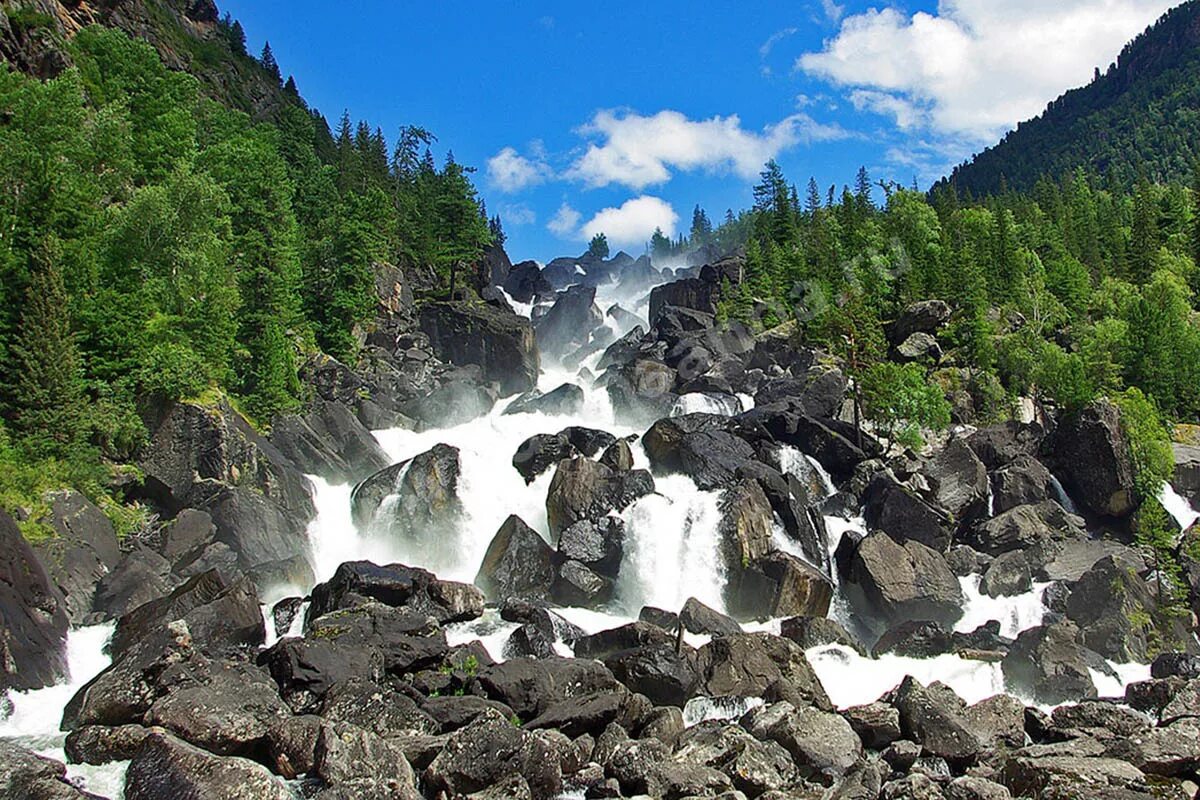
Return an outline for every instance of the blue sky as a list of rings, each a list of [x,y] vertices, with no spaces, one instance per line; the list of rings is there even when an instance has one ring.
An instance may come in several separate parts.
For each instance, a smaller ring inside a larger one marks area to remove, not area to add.
[[[479,168],[474,178],[491,211],[503,217],[513,260],[578,253],[597,229],[636,256],[655,225],[686,232],[697,202],[715,220],[749,204],[756,171],[766,158],[775,157],[802,193],[811,175],[824,188],[851,182],[860,164],[878,178],[927,186],[954,164],[995,140],[1017,122],[1037,114],[1049,100],[1109,65],[1125,43],[1174,3],[1167,0],[953,0],[867,4],[852,0],[604,3],[346,1],[334,12],[326,1],[225,0],[220,6],[243,22],[253,52],[269,40],[284,73],[294,75],[304,96],[335,124],[344,109],[383,128],[391,141],[401,124],[422,125],[437,134],[439,159],[451,148],[459,161]]]

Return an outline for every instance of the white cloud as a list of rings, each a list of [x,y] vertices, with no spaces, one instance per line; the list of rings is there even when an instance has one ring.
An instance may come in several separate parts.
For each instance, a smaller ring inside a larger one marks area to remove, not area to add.
[[[780,30],[773,34],[759,47],[759,56],[764,59],[768,57],[775,45],[784,39],[797,33],[799,29],[795,27],[791,27]]]
[[[558,236],[565,238],[573,237],[576,233],[581,219],[581,214],[564,201],[546,228]]]
[[[836,3],[834,0],[821,0],[822,9],[824,14],[829,21],[835,23],[841,19],[845,10],[845,5]]]
[[[763,163],[787,148],[803,142],[826,141],[845,138],[848,134],[838,126],[818,123],[806,114],[796,113],[757,133],[743,129],[738,115],[717,116],[704,120],[691,120],[678,111],[664,110],[652,116],[605,110],[596,113],[592,121],[578,130],[582,135],[600,137],[600,143],[593,142],[567,172],[567,177],[580,180],[592,187],[602,187],[615,183],[638,189],[668,181],[673,169],[686,170],[702,169],[714,172],[731,170],[743,178],[750,178],[757,174]]]
[[[645,195],[625,201],[620,207],[607,207],[598,212],[581,228],[582,239],[589,239],[599,233],[604,233],[611,245],[624,246],[644,244],[650,237],[656,228],[660,228],[668,237],[674,234],[679,217],[670,204],[657,197]]]
[[[823,51],[800,56],[796,68],[851,90],[849,99],[857,107],[892,117],[901,128],[922,128],[978,144],[991,141],[1018,122],[1041,113],[1047,102],[1067,89],[1090,81],[1095,67],[1106,68],[1127,41],[1134,37],[1177,0],[1164,0],[941,0],[937,12],[907,15],[893,8],[875,9],[845,18],[837,35],[826,42]]]
[[[537,219],[536,212],[526,204],[521,203],[502,206],[500,213],[503,223],[507,225],[518,226],[529,225],[535,223]]]
[[[504,147],[486,163],[489,181],[503,192],[512,193],[543,182],[553,174],[548,164],[538,156],[533,159],[520,155],[514,147]]]

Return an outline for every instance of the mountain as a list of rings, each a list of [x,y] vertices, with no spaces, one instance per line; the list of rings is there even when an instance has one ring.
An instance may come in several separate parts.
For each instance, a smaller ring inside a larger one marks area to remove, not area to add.
[[[947,180],[959,190],[976,196],[997,193],[1006,185],[1015,190],[1029,190],[1043,174],[1055,178],[1081,167],[1125,187],[1132,185],[1141,173],[1153,181],[1181,180],[1190,175],[1195,158],[1200,155],[1200,0],[1190,0],[1170,10],[1122,50],[1117,62],[1087,85],[1068,92],[1051,102],[1040,116],[1020,124],[1000,142],[954,170]]]
[[[82,28],[96,24],[116,28],[153,46],[168,69],[190,73],[199,80],[204,93],[226,106],[249,114],[255,119],[277,121],[285,105],[300,102],[298,96],[245,50],[245,36],[240,25],[226,14],[223,18],[212,0],[0,0],[0,58],[23,72],[42,78],[52,78],[73,64],[68,43]]]

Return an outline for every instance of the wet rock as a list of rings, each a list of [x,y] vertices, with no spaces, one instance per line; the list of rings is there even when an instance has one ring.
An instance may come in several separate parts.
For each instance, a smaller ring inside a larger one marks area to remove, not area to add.
[[[1088,668],[1102,662],[1098,656],[1075,642],[1080,630],[1072,623],[1065,621],[1036,627],[1020,633],[1002,663],[1006,683],[1012,691],[1024,693],[1040,703],[1053,704],[1095,697],[1097,693]]]
[[[818,366],[805,371],[799,378],[784,377],[768,381],[755,395],[755,405],[769,406],[783,402],[792,403],[810,417],[826,419],[836,416],[844,400],[847,384],[846,379],[840,369]]]
[[[586,519],[578,521],[564,530],[559,537],[558,552],[560,557],[582,563],[598,574],[611,578],[616,578],[624,553],[625,525],[619,517],[608,516],[601,519]]]
[[[577,458],[559,462],[549,488],[546,504],[548,521],[552,535],[556,537],[572,524],[585,519],[598,519],[615,510],[619,511],[637,499],[653,491],[653,479],[644,471],[639,470],[626,473],[615,473],[607,467],[587,458]]]
[[[537,297],[551,295],[554,291],[553,286],[543,277],[541,269],[535,261],[527,260],[514,265],[505,278],[502,285],[505,291],[511,296],[514,301],[527,304],[533,302]]]
[[[558,294],[554,303],[547,312],[536,321],[535,326],[538,346],[541,352],[557,356],[561,356],[587,343],[591,332],[603,323],[603,318],[595,302],[595,287],[573,286]]]
[[[1011,596],[1022,594],[1032,589],[1032,578],[1027,560],[1021,551],[1011,551],[999,555],[991,562],[981,578],[980,590],[990,597]]]
[[[412,398],[400,406],[403,416],[412,420],[419,430],[451,427],[469,422],[487,414],[492,410],[500,396],[497,383],[485,382],[483,370],[479,366],[471,365],[444,373],[441,377],[441,383],[428,392]]]
[[[68,782],[65,773],[65,766],[59,762],[38,755],[10,742],[0,740],[0,792],[6,797],[28,800],[98,800],[95,795],[86,794]]]
[[[603,464],[616,472],[623,472],[632,470],[634,466],[634,458],[629,442],[621,438],[611,445],[604,451],[599,460]]]
[[[611,723],[617,720],[626,703],[627,697],[626,693],[609,691],[565,700],[551,706],[524,726],[528,730],[550,729],[558,730],[572,738],[585,734],[598,735]]]
[[[1134,469],[1128,443],[1121,428],[1120,411],[1111,401],[1103,400],[1095,403],[1063,421],[1055,435],[1055,456],[1068,491],[1087,508],[1097,514],[1118,517],[1125,517],[1135,509]]]
[[[797,557],[781,551],[774,551],[753,561],[736,577],[729,603],[731,612],[740,617],[762,619],[790,616],[824,617],[828,612],[833,593],[832,583],[825,575]]]
[[[186,624],[190,639],[198,646],[216,649],[232,646],[261,644],[265,638],[265,629],[257,593],[252,583],[245,577],[228,586],[216,570],[197,575],[166,596],[142,605],[120,618],[117,623],[110,646],[113,657],[117,659],[136,642],[146,638],[153,632],[166,629],[172,621],[181,620]]]
[[[1191,653],[1175,652],[1168,652],[1157,655],[1151,663],[1151,674],[1153,678],[1162,678],[1177,677],[1189,680],[1200,679],[1200,656]]]
[[[299,776],[314,771],[316,743],[323,722],[321,718],[314,715],[300,715],[274,720],[268,730],[267,739],[268,748],[267,762],[275,773],[289,780],[293,780]]]
[[[862,754],[862,743],[848,722],[839,715],[812,707],[796,708],[789,703],[782,702],[753,709],[742,719],[742,725],[756,738],[766,741],[774,741],[785,749],[791,756],[801,776],[827,784],[842,776],[857,763]]]
[[[105,514],[80,493],[69,490],[49,494],[50,516],[46,521],[56,535],[39,543],[33,550],[61,596],[59,600],[73,625],[85,624],[91,614],[97,585],[121,561],[121,552],[111,523]]]
[[[790,785],[796,778],[796,769],[787,751],[773,741],[760,741],[738,726],[713,721],[701,723],[687,730],[681,736],[673,758],[678,761],[697,764],[721,771],[729,777],[735,788],[749,796],[756,797],[767,791],[780,790]]]
[[[1017,550],[1024,551],[1032,569],[1050,562],[1060,553],[1067,542],[1085,540],[1087,536],[1082,519],[1066,512],[1057,502],[1051,500],[1034,505],[1022,505],[1001,513],[977,526],[967,538],[968,543],[980,551],[994,556]]]
[[[937,506],[948,511],[953,518],[960,521],[982,513],[985,509],[989,486],[987,469],[964,440],[956,438],[949,441],[922,470],[929,483],[933,499]]]
[[[1023,456],[1037,456],[1045,434],[1040,426],[1033,424],[1024,424],[1014,421],[1009,421],[998,425],[982,428],[967,437],[967,443],[989,470],[995,470]]]
[[[843,645],[865,655],[862,645],[836,621],[819,617],[806,617],[802,616],[781,620],[781,635],[785,638],[792,640],[805,650],[815,647],[831,644]]]
[[[974,761],[983,748],[983,744],[964,719],[965,705],[950,688],[938,683],[926,688],[911,677],[906,677],[896,691],[895,705],[900,714],[901,727],[906,736],[921,744],[925,753],[940,757],[952,764],[965,765]]]
[[[637,421],[658,419],[668,414],[679,396],[674,391],[677,375],[674,369],[658,361],[635,357],[630,363],[610,368],[606,388],[615,413],[622,419]]]
[[[525,624],[518,628],[510,634],[504,645],[503,654],[506,659],[522,657],[541,658],[546,658],[556,655],[553,635],[548,633],[543,629],[535,625]]]
[[[285,784],[257,763],[238,757],[218,757],[166,734],[152,731],[132,760],[127,771],[125,786],[125,800],[159,800],[167,797],[224,798],[228,800],[289,800],[292,796]]]
[[[273,606],[271,613],[274,630],[277,638],[286,635],[291,628],[293,623],[299,614],[303,605],[304,600],[299,597],[291,597],[281,600]]]
[[[168,560],[148,547],[136,546],[125,553],[115,568],[101,579],[97,585],[93,606],[95,610],[109,618],[118,617],[145,603],[168,594],[179,582],[171,575],[172,566]]]
[[[679,622],[687,632],[698,634],[707,634],[717,636],[742,633],[742,628],[734,619],[705,605],[694,597],[689,597],[679,614]]]
[[[1034,457],[1027,455],[1020,455],[1014,460],[993,472],[991,478],[993,493],[993,512],[999,514],[1021,505],[1034,505],[1053,498],[1053,478],[1048,469]]]
[[[217,532],[211,517],[205,512],[194,509],[184,509],[169,523],[163,527],[158,551],[173,565],[178,563],[180,558],[199,547],[212,543]]]
[[[324,783],[343,796],[372,800],[419,800],[421,794],[417,791],[415,777],[402,749],[389,741],[355,726],[344,723],[321,725],[316,744],[314,770]]]
[[[22,534],[16,523],[7,513],[0,511],[0,625],[3,635],[0,639],[0,690],[14,689],[21,690],[37,689],[57,683],[67,672],[65,645],[69,622],[62,596],[54,586],[49,575]]]
[[[643,694],[656,704],[673,706],[681,708],[695,695],[700,676],[697,667],[695,652],[687,647],[677,650],[673,643],[661,642],[612,651],[603,656],[603,661],[617,679],[632,692]]]
[[[559,567],[556,577],[551,586],[551,596],[554,601],[563,605],[593,608],[604,604],[611,600],[615,588],[612,580],[596,572],[586,565],[578,561],[568,560]]]
[[[532,720],[559,702],[606,691],[621,691],[621,686],[606,667],[598,662],[582,658],[575,659],[556,657],[539,660],[520,658],[481,668],[472,683],[478,694],[505,704],[522,720]]]
[[[569,415],[578,413],[583,406],[584,398],[583,390],[575,384],[565,383],[549,392],[542,393],[535,389],[517,398],[504,409],[504,414],[522,414]]]
[[[536,386],[540,365],[533,327],[529,320],[484,304],[455,301],[427,303],[420,310],[420,328],[428,336],[435,353],[443,361],[457,365],[474,364],[481,368],[485,380],[498,382],[502,395],[509,395],[530,390]]]
[[[312,400],[303,416],[292,414],[280,416],[272,420],[270,442],[305,474],[317,474],[335,483],[353,482],[388,465],[389,459],[376,440],[355,414],[351,407],[341,402],[330,402],[318,396]]]
[[[668,632],[674,632],[678,630],[679,626],[679,621],[678,614],[674,612],[650,606],[645,606],[640,610],[638,621],[650,624]]]
[[[872,654],[877,658],[883,654],[892,653],[901,656],[917,658],[931,658],[954,651],[954,643],[951,633],[938,623],[930,621],[914,620],[906,620],[898,623],[890,628],[881,636],[872,649]]]
[[[580,426],[570,426],[559,431],[559,435],[566,437],[567,441],[581,454],[589,458],[596,456],[600,451],[614,443],[617,439],[611,434],[602,430]]]
[[[439,579],[427,570],[398,564],[379,566],[367,561],[341,563],[330,580],[314,587],[307,615],[310,621],[338,610],[352,608],[366,601],[374,601],[418,615],[430,615],[440,624],[473,620],[482,615],[484,606],[483,593],[473,586]]]
[[[551,758],[547,746],[537,738],[516,727],[497,712],[487,711],[469,725],[452,735],[445,746],[424,771],[423,782],[431,790],[453,796],[460,796],[488,789],[506,779],[520,776],[529,787],[532,797],[545,800],[556,796],[562,790],[562,775],[557,761]]]
[[[439,444],[408,461],[406,469],[397,477],[395,485],[396,502],[390,508],[385,519],[381,514],[378,521],[386,526],[390,533],[407,542],[420,543],[430,546],[449,533],[463,510],[458,495],[458,485],[461,474],[461,463],[459,449],[443,444]]]
[[[961,617],[963,600],[960,585],[939,553],[915,541],[898,544],[885,533],[875,532],[863,539],[852,556],[848,579],[861,590],[870,611],[891,622],[907,619],[925,619],[951,625]]]
[[[537,434],[522,442],[512,459],[512,465],[525,479],[530,484],[535,478],[562,460],[574,457],[577,453],[566,436],[561,434]]]
[[[1065,615],[1079,626],[1082,644],[1117,663],[1145,662],[1147,653],[1147,626],[1144,620],[1160,618],[1158,606],[1146,583],[1124,565],[1110,556],[1100,560],[1072,586],[1064,605]],[[1160,619],[1161,628],[1175,630],[1165,638],[1184,643],[1189,639],[1186,627],[1181,620]]]
[[[740,575],[754,562],[766,556],[772,549],[771,541],[773,524],[772,510],[768,500],[756,481],[744,479],[734,484],[722,494],[720,502],[721,519],[719,525],[719,553],[730,580],[726,588],[726,600],[729,605],[735,600]]]
[[[900,483],[890,474],[882,473],[871,482],[863,496],[864,517],[869,529],[883,531],[894,541],[901,544],[912,540],[940,552],[948,550],[954,531],[953,521],[944,510],[932,506],[911,489]],[[947,483],[947,495],[956,492],[964,493],[961,486],[954,489]],[[945,475],[948,482],[951,476]]]
[[[519,517],[512,515],[503,524],[489,545],[475,581],[486,597],[496,601],[511,597],[534,599],[547,599],[554,578],[553,551],[538,534],[526,525]]]
[[[789,640],[767,634],[756,633],[723,636],[709,642],[698,651],[697,662],[702,693],[712,696],[726,696],[761,697],[768,687],[778,682],[786,686],[795,696],[824,709],[832,708],[824,689],[800,647]]]

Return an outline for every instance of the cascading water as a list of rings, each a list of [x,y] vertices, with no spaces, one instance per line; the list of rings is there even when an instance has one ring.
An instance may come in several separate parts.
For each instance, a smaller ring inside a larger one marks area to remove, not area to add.
[[[8,698],[12,705],[11,713],[0,721],[0,738],[9,739],[39,754],[65,763],[64,745],[66,736],[59,730],[63,708],[81,687],[109,665],[110,661],[104,649],[116,626],[109,624],[74,629],[68,635],[66,651],[69,677],[64,683],[34,691],[9,693]],[[68,777],[90,792],[115,800],[123,796],[124,773],[129,762],[115,762],[98,767],[87,765],[68,765]]]
[[[1200,519],[1200,515],[1186,498],[1182,496],[1168,483],[1164,482],[1160,490],[1159,499],[1163,507],[1179,525],[1181,531],[1185,531],[1193,525]]]

